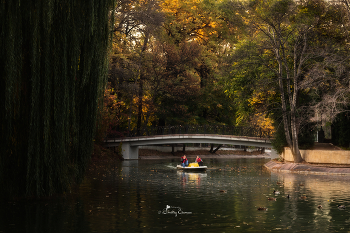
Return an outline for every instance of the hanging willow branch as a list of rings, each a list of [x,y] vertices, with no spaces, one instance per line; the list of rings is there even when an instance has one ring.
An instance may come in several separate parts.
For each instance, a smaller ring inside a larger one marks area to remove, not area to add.
[[[0,128],[1,132],[0,141],[0,188],[4,195],[33,197],[48,196],[69,191],[72,186],[81,181],[91,153],[96,117],[98,100],[102,93],[106,79],[107,67],[107,50],[109,43],[109,35],[108,13],[112,6],[112,0],[48,0],[44,1],[30,0],[0,0]]]

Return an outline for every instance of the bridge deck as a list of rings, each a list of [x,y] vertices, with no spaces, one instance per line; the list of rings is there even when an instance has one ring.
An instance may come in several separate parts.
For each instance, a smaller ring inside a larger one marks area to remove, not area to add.
[[[125,159],[138,159],[138,146],[151,145],[171,144],[188,143],[202,143],[219,144],[240,145],[249,146],[264,147],[271,148],[271,143],[270,138],[266,138],[243,136],[226,135],[208,134],[173,134],[169,135],[157,135],[151,136],[129,137],[122,138],[110,139],[105,140],[105,147],[115,147],[122,143],[122,152]]]
[[[106,139],[105,141],[106,143],[121,142],[130,142],[147,141],[160,140],[173,139],[177,140],[178,139],[211,139],[216,140],[214,139],[225,140],[233,140],[246,141],[250,141],[265,142],[270,143],[271,138],[252,137],[246,136],[223,135],[209,134],[170,134],[168,135],[162,135],[144,136],[134,137],[114,138]]]

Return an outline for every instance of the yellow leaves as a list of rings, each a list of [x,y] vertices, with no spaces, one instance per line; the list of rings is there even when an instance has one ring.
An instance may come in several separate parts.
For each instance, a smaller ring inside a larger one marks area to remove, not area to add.
[[[161,2],[160,6],[163,12],[168,13],[169,13],[173,14],[177,12],[181,5],[181,1],[177,0],[165,0]]]
[[[219,34],[215,29],[220,30],[220,19],[211,16],[215,13],[207,9],[206,3],[201,0],[163,0],[160,5],[163,12],[167,14],[170,20],[168,23],[169,29],[174,30],[172,34],[181,33],[189,37],[193,40],[207,40],[211,36]],[[213,4],[218,4],[217,1],[213,1]]]
[[[249,101],[250,105],[262,104],[262,101],[259,95],[257,96],[253,96]]]
[[[239,112],[238,111],[236,118],[236,124],[239,125],[244,122],[245,122],[246,118],[245,114],[243,114]]]
[[[251,117],[251,121],[253,122],[265,131],[274,131],[274,128],[272,124],[273,124],[273,120],[270,118],[268,116],[267,118],[265,113],[256,113]]]
[[[275,91],[269,90],[271,91],[259,92],[255,92],[249,100],[248,100],[250,105],[252,106],[262,104],[267,101],[266,100],[266,99],[275,94]]]
[[[205,31],[203,29],[199,29],[197,33],[198,37],[202,38],[205,37]]]
[[[264,131],[267,132],[273,132],[274,130],[273,124],[273,120],[270,118],[266,116],[267,107],[268,99],[272,96],[274,96],[275,92],[271,90],[266,91],[264,90],[256,90],[248,100],[248,104],[250,105],[251,109],[254,113],[253,114],[249,111],[238,111],[236,117],[236,122],[238,125],[245,124],[250,124],[258,126]]]
[[[209,25],[210,27],[215,28],[219,25],[215,22],[210,22]],[[210,16],[210,18],[211,18],[211,17]]]

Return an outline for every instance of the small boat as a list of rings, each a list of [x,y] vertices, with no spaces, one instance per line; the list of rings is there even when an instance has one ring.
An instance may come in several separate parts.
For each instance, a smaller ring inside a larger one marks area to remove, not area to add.
[[[185,171],[205,171],[207,168],[207,166],[199,166],[198,163],[190,163],[188,166],[184,167],[181,165],[177,165],[177,169]]]

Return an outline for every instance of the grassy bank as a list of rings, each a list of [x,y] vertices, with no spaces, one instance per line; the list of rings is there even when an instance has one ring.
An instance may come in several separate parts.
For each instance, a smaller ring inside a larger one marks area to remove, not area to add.
[[[93,161],[96,160],[123,160],[123,159],[122,155],[112,148],[106,148],[99,144],[94,144],[93,152],[91,158]]]

